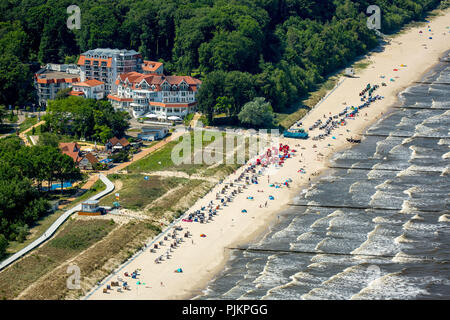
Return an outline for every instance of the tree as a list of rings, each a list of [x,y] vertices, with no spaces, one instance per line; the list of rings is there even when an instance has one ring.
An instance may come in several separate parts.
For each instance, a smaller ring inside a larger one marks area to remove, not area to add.
[[[17,104],[22,105],[31,100],[34,90],[32,81],[33,77],[28,66],[22,63],[16,56],[9,54],[0,55],[0,104],[9,105],[13,105]]]
[[[55,173],[55,177],[61,184],[61,194],[63,191],[63,186],[65,181],[73,181],[81,179],[81,174],[80,170],[76,167],[74,162],[72,158],[67,155],[61,153],[57,156],[57,160],[54,166]]]
[[[6,253],[6,249],[8,246],[8,241],[4,235],[2,234],[0,234],[0,258],[2,258]]]
[[[50,146],[56,148],[58,148],[59,143],[60,139],[57,134],[56,134],[49,132],[42,132],[40,136],[37,144],[40,146]]]
[[[256,127],[270,127],[273,125],[274,115],[270,103],[266,102],[263,97],[258,97],[245,104],[241,111],[238,115],[238,118],[241,123]]]
[[[19,227],[18,227],[16,232],[17,232],[16,242],[17,241],[20,243],[24,242],[26,238],[29,233],[29,229],[27,224],[24,225]]]
[[[3,122],[3,119],[7,117],[7,113],[6,109],[4,105],[0,105],[0,124],[4,123]]]
[[[222,96],[216,98],[216,102],[217,102],[214,107],[214,113],[226,113],[228,117],[229,116],[230,116],[232,106],[230,97]]]
[[[59,89],[55,96],[55,100],[60,100],[69,97],[69,94],[72,90],[72,88],[68,87],[69,88]]]
[[[118,152],[114,153],[111,157],[114,163],[120,163],[128,161],[129,157],[128,152],[125,150],[121,150]]]

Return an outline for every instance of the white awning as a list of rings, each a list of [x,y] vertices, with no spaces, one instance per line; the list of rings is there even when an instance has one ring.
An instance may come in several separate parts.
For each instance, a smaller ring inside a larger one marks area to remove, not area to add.
[[[176,116],[171,116],[166,119],[171,120],[176,120],[174,121],[178,120],[182,120],[180,117]]]

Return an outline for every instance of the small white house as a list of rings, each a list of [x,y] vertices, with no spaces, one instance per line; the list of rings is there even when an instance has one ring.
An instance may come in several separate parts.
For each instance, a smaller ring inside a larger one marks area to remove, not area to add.
[[[98,99],[96,100],[103,99],[105,95],[105,86],[104,82],[93,79],[92,80],[88,80],[83,82],[74,83],[72,86],[72,90],[69,95],[78,96],[84,96],[85,98]]]

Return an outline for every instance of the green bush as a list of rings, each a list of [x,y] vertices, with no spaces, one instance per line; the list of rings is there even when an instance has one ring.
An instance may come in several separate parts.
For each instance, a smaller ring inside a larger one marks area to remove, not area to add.
[[[25,241],[28,234],[29,234],[29,230],[28,225],[25,224],[25,225],[18,228],[17,231],[16,241],[20,242],[21,243]]]
[[[8,242],[4,235],[2,234],[0,234],[0,258],[4,256],[6,252],[6,248],[8,247]]]

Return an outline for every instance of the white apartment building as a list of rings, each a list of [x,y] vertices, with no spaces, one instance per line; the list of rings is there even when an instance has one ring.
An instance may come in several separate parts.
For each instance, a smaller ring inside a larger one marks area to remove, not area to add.
[[[134,71],[140,71],[143,63],[141,54],[133,50],[102,48],[99,48],[87,51],[80,55],[78,62],[78,66],[81,68],[81,81],[91,80],[93,79],[104,82],[105,86],[105,93],[116,92],[115,80],[119,74]]]
[[[81,96],[85,98],[95,99],[100,100],[98,99],[103,99],[105,96],[105,84],[102,82],[94,79],[92,80],[87,80],[83,82],[74,83],[72,86],[72,90],[69,95],[77,96]]]
[[[197,103],[196,94],[201,85],[201,81],[189,76],[169,76],[153,74],[143,74],[136,72],[130,72],[119,75],[116,81],[117,91],[113,94],[108,94],[108,99],[116,109],[127,110],[136,118],[148,114],[152,114],[161,117],[166,118],[170,116],[176,116],[183,117],[190,113],[195,111]]]
[[[48,100],[54,100],[58,91],[72,86],[73,83],[80,81],[80,77],[79,73],[80,71],[76,65],[47,64],[44,68],[40,69],[35,75],[34,84],[37,91],[38,101],[40,106],[46,106]]]

